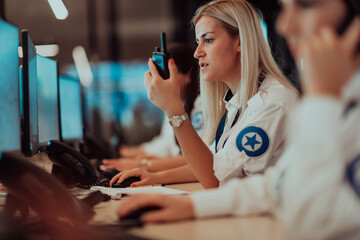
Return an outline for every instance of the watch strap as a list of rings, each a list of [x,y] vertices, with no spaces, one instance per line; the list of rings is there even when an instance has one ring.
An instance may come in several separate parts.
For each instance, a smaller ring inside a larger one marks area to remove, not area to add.
[[[173,117],[169,118],[169,122],[171,126],[176,127],[180,127],[186,119],[189,119],[189,117],[187,113],[184,113],[184,114],[172,116]],[[178,126],[174,126],[172,122],[175,120],[176,119],[180,120],[180,124]]]

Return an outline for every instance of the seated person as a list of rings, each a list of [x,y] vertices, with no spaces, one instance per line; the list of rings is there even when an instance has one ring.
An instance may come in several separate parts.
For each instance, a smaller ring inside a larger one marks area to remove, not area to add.
[[[359,51],[360,33],[360,17],[356,18],[342,36],[337,35],[336,30],[347,15],[355,6],[359,7],[358,1],[345,1],[339,0],[318,2],[314,5],[302,5],[296,0],[282,0],[282,10],[277,22],[277,29],[285,37],[296,60],[302,59],[303,68],[301,82],[304,97],[299,105],[291,122],[291,129],[287,144],[287,148],[276,166],[270,169],[263,175],[259,175],[244,179],[234,179],[219,189],[192,194],[190,197],[175,197],[159,195],[135,195],[123,201],[118,212],[121,217],[134,209],[150,205],[160,207],[162,210],[145,213],[141,219],[146,222],[172,221],[182,219],[197,218],[224,215],[249,215],[270,213],[283,222],[293,239],[360,239],[360,183],[359,179],[360,165],[360,134],[358,125],[360,121],[360,55]],[[238,2],[243,0],[226,0],[230,2]]]
[[[173,59],[169,60],[170,79],[164,81],[158,73],[153,61],[149,60],[150,71],[145,74],[145,83],[148,89],[149,99],[156,105],[163,110],[169,119],[184,117],[185,120],[178,124],[172,125],[183,155],[189,164],[181,167],[153,173],[137,168],[119,173],[112,179],[111,183],[123,181],[127,177],[136,176],[142,179],[133,185],[162,184],[188,182],[199,180],[205,188],[215,188],[233,178],[239,178],[263,173],[267,167],[274,165],[284,150],[284,140],[287,133],[284,124],[291,115],[291,111],[296,103],[297,99],[297,92],[284,76],[272,57],[268,44],[263,34],[259,18],[253,9],[241,1],[229,2],[230,6],[226,6],[226,1],[216,1],[199,9],[194,19],[196,36],[198,46],[193,56],[199,61],[201,73],[201,95],[205,120],[205,135],[204,139],[198,136],[190,121],[186,119],[186,113],[181,101],[177,86],[178,78],[177,70]],[[232,7],[237,8],[231,14],[225,11]],[[208,146],[215,139],[212,146],[214,153],[210,150]]]
[[[149,171],[159,171],[180,166],[187,164],[180,152],[180,149],[178,145],[171,126],[166,115],[162,125],[160,135],[148,142],[136,147],[131,147],[123,146],[120,152],[123,158],[115,159],[104,159],[100,168],[101,170],[114,169],[121,171],[140,167]],[[182,100],[186,113],[190,116],[192,124],[200,136],[203,134],[202,130],[204,125],[199,94],[199,80],[198,63],[193,57],[193,50],[189,45],[182,43],[174,43],[169,45],[168,50],[175,61],[178,69],[178,81]]]

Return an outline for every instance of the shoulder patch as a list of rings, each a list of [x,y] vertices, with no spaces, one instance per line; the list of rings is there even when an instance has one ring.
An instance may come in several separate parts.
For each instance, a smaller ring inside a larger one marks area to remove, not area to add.
[[[260,156],[266,152],[269,146],[270,141],[268,136],[266,132],[262,129],[258,127],[253,126],[249,126],[242,130],[237,137],[236,142],[237,147],[240,151],[244,151],[248,157],[256,157]]]
[[[360,199],[360,155],[358,155],[347,167],[347,177],[353,189]]]
[[[202,111],[198,111],[194,113],[191,117],[191,122],[193,126],[197,131],[203,128],[204,123],[204,119]]]

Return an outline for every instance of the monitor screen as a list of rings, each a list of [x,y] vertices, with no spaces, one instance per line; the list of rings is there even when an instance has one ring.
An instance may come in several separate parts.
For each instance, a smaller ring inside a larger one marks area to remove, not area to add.
[[[23,109],[24,113],[23,118],[23,153],[27,156],[31,156],[37,152],[39,139],[38,138],[38,117],[37,94],[37,69],[36,50],[34,44],[33,44],[27,31],[23,29],[22,34],[23,63],[22,73],[23,79],[22,83],[23,101]]]
[[[0,19],[0,72],[1,76],[0,81],[0,152],[16,150],[20,150],[20,125],[19,94],[19,60],[18,56],[19,36],[18,28]]]
[[[58,77],[57,62],[49,58],[44,57],[40,55],[37,55],[37,73],[38,83],[38,121],[39,143],[42,146],[47,144],[50,140],[60,140],[59,119],[59,113],[58,106],[59,108],[58,97]]]
[[[59,82],[60,88],[60,103],[61,129],[62,139],[66,140],[69,139],[79,139],[79,140],[83,138],[82,113],[81,96],[81,88],[79,80],[63,76],[60,76]]]

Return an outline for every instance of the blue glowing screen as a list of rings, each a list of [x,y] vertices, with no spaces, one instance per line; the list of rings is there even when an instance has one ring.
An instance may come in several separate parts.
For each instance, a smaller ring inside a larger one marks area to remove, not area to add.
[[[59,126],[58,103],[58,81],[57,66],[57,62],[51,59],[37,55],[37,66],[38,88],[38,110],[39,144],[43,143],[47,144],[48,141],[53,140],[60,140],[59,131]]]
[[[19,98],[19,60],[18,55],[19,37],[18,28],[1,20],[0,21],[0,76],[1,74],[0,83],[0,152],[4,151],[19,150],[20,148],[20,121]]]
[[[82,139],[83,137],[82,117],[81,98],[81,93],[80,84],[79,80],[62,76],[61,75],[59,80],[60,90],[60,97],[61,133],[63,139]]]

